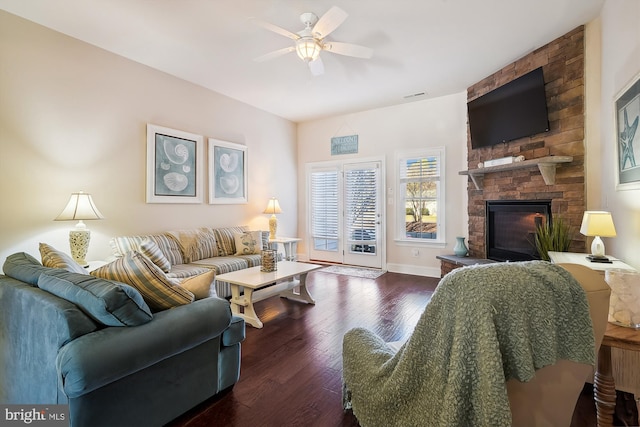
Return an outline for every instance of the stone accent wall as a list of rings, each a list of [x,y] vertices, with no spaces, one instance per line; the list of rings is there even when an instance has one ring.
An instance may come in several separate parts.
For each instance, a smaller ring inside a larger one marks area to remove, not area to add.
[[[574,234],[570,251],[582,252],[586,250],[585,237],[578,233],[585,208],[584,142],[584,27],[580,26],[572,31],[505,67],[501,70],[468,88],[468,102],[542,65],[551,131],[489,147],[472,150],[469,130],[467,131],[468,169],[477,168],[479,162],[502,157],[523,155],[527,160],[553,155],[573,156],[573,162],[563,164],[557,168],[555,185],[546,185],[537,167],[485,174],[483,189],[477,190],[469,178],[468,191],[469,236],[468,240],[469,256],[480,258],[486,257],[485,238],[485,201],[490,200],[519,200],[552,199],[552,216],[560,214],[571,226]]]

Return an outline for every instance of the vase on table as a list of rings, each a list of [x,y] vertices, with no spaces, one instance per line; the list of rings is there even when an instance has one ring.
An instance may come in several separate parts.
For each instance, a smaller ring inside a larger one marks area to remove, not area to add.
[[[468,249],[465,244],[465,237],[456,237],[456,243],[454,249],[454,253],[456,256],[463,257],[467,256],[468,252]]]

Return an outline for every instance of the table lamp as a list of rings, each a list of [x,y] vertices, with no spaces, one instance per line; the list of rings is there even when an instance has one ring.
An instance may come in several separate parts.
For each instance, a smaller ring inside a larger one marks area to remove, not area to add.
[[[266,208],[263,213],[268,214],[273,214],[269,220],[270,238],[272,239],[276,238],[277,226],[277,221],[276,214],[282,213],[278,200],[275,197],[270,199]]]
[[[608,258],[605,255],[605,247],[601,237],[616,237],[616,232],[612,218],[611,213],[603,211],[585,211],[580,229],[580,233],[586,236],[595,236],[591,246],[591,254],[587,258],[593,262],[610,262]]]
[[[72,193],[70,198],[64,210],[54,219],[55,221],[78,220],[75,228],[69,232],[69,238],[71,253],[74,260],[79,264],[83,266],[89,266],[85,259],[90,241],[90,232],[83,220],[90,220],[103,219],[104,217],[97,208],[94,203],[90,194],[81,192],[76,193]]]

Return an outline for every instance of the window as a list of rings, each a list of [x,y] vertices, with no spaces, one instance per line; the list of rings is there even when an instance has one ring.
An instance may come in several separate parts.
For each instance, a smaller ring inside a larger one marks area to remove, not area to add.
[[[409,153],[402,153],[397,156],[398,173],[397,192],[398,197],[397,228],[397,240],[409,242],[440,243],[445,242],[444,229],[444,159],[444,148],[438,148]]]
[[[338,191],[339,173],[338,168],[329,168],[312,170],[310,179],[311,207],[311,229],[313,244],[313,250],[320,251],[324,251],[337,252],[339,239],[339,214],[338,205],[339,195]]]

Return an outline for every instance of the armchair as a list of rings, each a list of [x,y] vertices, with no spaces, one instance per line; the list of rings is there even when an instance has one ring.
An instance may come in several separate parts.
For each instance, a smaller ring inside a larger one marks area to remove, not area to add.
[[[468,267],[455,270],[443,278],[410,337],[404,344],[390,345],[372,332],[362,328],[351,329],[343,337],[343,402],[346,409],[352,409],[362,426],[375,425],[384,418],[386,425],[473,426],[511,426],[569,425],[576,401],[592,370],[597,348],[602,340],[607,320],[609,288],[598,273],[578,265],[556,265],[541,261],[505,263]]]

